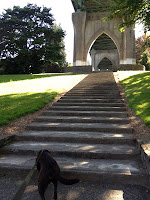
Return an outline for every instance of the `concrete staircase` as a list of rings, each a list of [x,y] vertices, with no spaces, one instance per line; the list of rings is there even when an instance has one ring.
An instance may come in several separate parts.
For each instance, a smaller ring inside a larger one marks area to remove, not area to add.
[[[57,102],[47,111],[43,112],[42,116],[37,118],[34,123],[28,125],[29,131],[21,134],[17,134],[13,143],[1,149],[0,164],[0,170],[30,170],[34,164],[37,152],[42,149],[48,149],[59,163],[62,173],[71,177],[77,177],[84,181],[91,181],[101,183],[121,183],[141,185],[147,185],[147,174],[141,159],[140,150],[137,146],[134,136],[132,132],[124,105],[119,93],[117,86],[114,79],[113,73],[109,72],[90,74]]]

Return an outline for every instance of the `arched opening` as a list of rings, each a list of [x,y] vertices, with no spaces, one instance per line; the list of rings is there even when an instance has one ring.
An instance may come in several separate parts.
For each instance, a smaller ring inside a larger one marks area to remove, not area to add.
[[[117,47],[113,40],[107,34],[103,33],[94,41],[90,49],[91,60],[93,69],[93,71],[99,71],[99,69],[104,70],[112,70],[112,65],[118,66],[119,64],[119,55]]]
[[[119,60],[119,61],[116,62],[119,63],[116,67],[117,70],[120,64],[134,64],[135,58],[135,37],[133,27],[130,27],[126,28],[124,32],[121,32],[114,28],[117,26],[121,19],[119,19],[119,18],[107,21],[106,19],[104,22],[103,18],[109,16],[109,12],[102,12],[100,11],[96,13],[92,12],[93,13],[88,13],[85,11],[83,12],[77,12],[73,13],[72,17],[74,28],[74,59],[73,57],[74,66],[83,66],[87,65],[87,58],[89,51],[93,45],[93,41],[97,40],[100,36],[104,34],[110,38],[114,43],[116,45],[116,49]],[[107,57],[108,59],[108,56],[104,56]],[[84,2],[86,1],[81,1]],[[93,63],[92,66],[93,68]]]
[[[114,42],[107,34],[104,33],[98,37],[93,44],[91,48],[92,51],[92,49],[97,50],[108,50],[117,49],[117,48]]]
[[[112,71],[112,65],[113,65],[111,61],[106,57],[105,57],[99,62],[98,66],[97,66],[100,71]]]

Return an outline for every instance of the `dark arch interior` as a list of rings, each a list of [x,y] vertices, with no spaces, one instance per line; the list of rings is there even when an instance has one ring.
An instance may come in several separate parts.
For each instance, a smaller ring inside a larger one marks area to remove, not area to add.
[[[107,57],[108,50],[116,50],[117,48],[114,42],[113,41],[107,34],[104,33],[98,37],[93,44],[90,50],[90,53],[93,49],[95,50],[99,50],[105,52],[106,52],[106,57],[101,60],[98,66],[99,69],[103,71],[110,70],[108,71],[112,71],[112,63]]]
[[[105,57],[105,58],[102,59],[99,64],[98,67],[101,71],[108,71],[106,70],[111,71],[112,71],[112,63],[109,59]]]
[[[117,48],[115,44],[111,38],[107,35],[103,33],[101,36],[99,36],[93,44],[91,48],[92,51],[92,49],[97,50],[110,50],[117,49]]]

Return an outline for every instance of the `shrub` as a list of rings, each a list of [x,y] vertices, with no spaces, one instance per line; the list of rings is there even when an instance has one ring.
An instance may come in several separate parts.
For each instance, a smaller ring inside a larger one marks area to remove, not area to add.
[[[59,66],[59,64],[57,63],[50,63],[52,64],[48,64],[44,66],[46,74],[47,73],[59,73],[63,72],[63,67]]]
[[[146,69],[146,70],[150,70],[150,55],[148,50],[145,50],[141,56],[140,64],[144,65]]]

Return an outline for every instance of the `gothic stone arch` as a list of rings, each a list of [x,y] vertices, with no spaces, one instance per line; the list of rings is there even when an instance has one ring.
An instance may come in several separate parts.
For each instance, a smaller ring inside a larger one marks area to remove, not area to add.
[[[92,62],[92,71],[99,71],[99,70],[98,66],[101,61],[102,59],[103,61],[103,58],[107,57],[112,63],[114,65],[118,67],[119,65],[119,56],[118,51],[117,49],[111,50],[94,50],[94,48],[91,52]]]
[[[97,68],[98,68],[99,71],[113,71],[113,66],[112,68],[113,63],[106,57],[104,57],[99,63]]]
[[[74,27],[74,56],[73,61],[74,66],[82,66],[87,65],[87,55],[89,51],[89,50],[93,43],[102,33],[106,33],[114,42],[115,43],[118,50],[119,58],[119,64],[136,64],[135,53],[135,33],[133,29],[133,27],[128,28],[123,32],[122,33],[116,28],[119,22],[119,19],[117,19],[109,21],[104,21],[103,18],[108,16],[108,13],[106,12],[88,13],[83,11],[81,12],[76,12],[72,14],[72,18]]]

